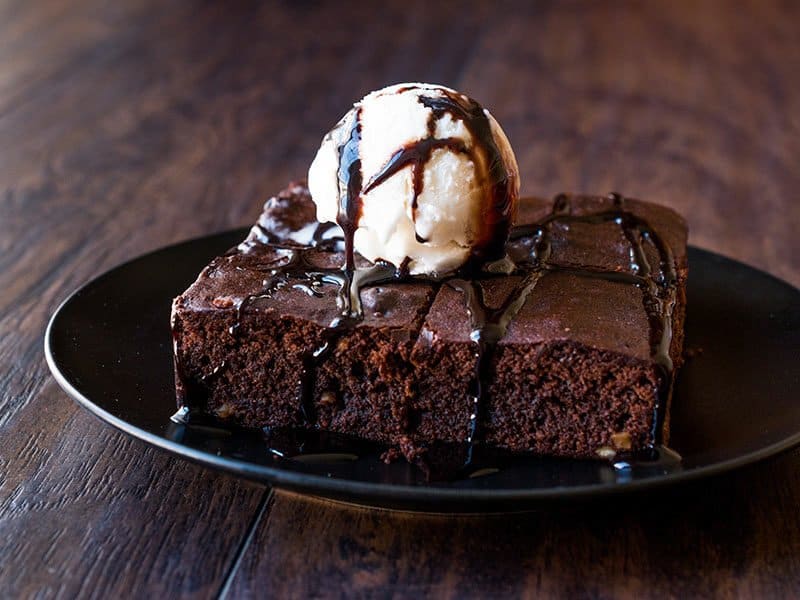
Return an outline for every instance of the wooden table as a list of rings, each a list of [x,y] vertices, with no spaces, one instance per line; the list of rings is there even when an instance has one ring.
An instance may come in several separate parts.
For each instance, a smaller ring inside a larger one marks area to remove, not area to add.
[[[386,5],[333,2],[46,2],[5,2],[0,9],[0,596],[120,597],[306,596],[450,597],[507,595],[797,597],[800,589],[800,451],[733,474],[659,494],[515,516],[424,516],[351,507],[274,491],[173,458],[114,431],[79,408],[59,389],[45,366],[41,343],[47,318],[66,295],[94,275],[158,246],[251,223],[264,199],[292,178],[303,176],[323,134],[363,92],[406,79],[445,83],[466,91],[493,109],[516,148],[526,193],[549,195],[565,190],[605,193],[611,189],[674,206],[689,217],[692,243],[738,258],[800,285],[800,34],[800,5],[792,2],[548,2],[463,5],[411,0]]]

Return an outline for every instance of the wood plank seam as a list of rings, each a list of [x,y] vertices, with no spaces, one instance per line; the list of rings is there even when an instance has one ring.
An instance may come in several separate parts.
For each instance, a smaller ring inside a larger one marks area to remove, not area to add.
[[[216,598],[220,600],[227,597],[231,589],[231,585],[245,555],[255,536],[255,534],[262,519],[268,513],[274,502],[274,492],[273,488],[267,488],[264,492],[259,504],[240,544],[233,556],[231,565],[223,578],[222,583],[218,592]]]

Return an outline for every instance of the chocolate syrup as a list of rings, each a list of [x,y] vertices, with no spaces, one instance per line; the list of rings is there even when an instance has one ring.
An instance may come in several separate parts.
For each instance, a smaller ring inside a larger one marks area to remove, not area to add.
[[[344,234],[345,244],[345,269],[352,272],[355,267],[353,238],[359,223],[362,210],[362,181],[361,162],[359,150],[361,135],[361,108],[357,108],[354,115],[349,138],[338,148],[339,160],[338,176],[339,186],[339,206],[337,218],[337,222]]]
[[[635,286],[643,292],[643,302],[651,327],[651,353],[662,374],[651,434],[653,448],[660,444],[666,407],[671,385],[672,364],[668,354],[672,337],[671,314],[675,304],[676,280],[674,261],[670,250],[645,221],[625,209],[623,197],[612,194],[614,209],[583,215],[573,215],[565,196],[555,198],[552,212],[538,223],[515,228],[509,237],[514,240],[529,236],[533,239],[533,247],[529,257],[516,263],[513,273],[521,279],[502,306],[495,309],[488,307],[484,297],[484,281],[497,276],[486,272],[462,272],[437,280],[408,274],[409,258],[398,267],[382,262],[363,268],[344,269],[315,267],[310,259],[310,252],[333,252],[341,239],[327,239],[328,245],[265,244],[284,251],[285,262],[267,269],[263,288],[259,293],[246,297],[237,308],[237,320],[230,333],[237,334],[241,312],[246,305],[260,298],[269,298],[276,290],[291,285],[313,296],[322,296],[323,285],[337,285],[337,304],[341,311],[324,332],[321,343],[303,356],[298,398],[306,425],[315,426],[314,401],[316,372],[342,334],[355,328],[364,316],[359,293],[365,287],[393,281],[424,279],[437,285],[446,284],[461,292],[471,321],[471,338],[475,346],[475,365],[472,379],[468,386],[467,464],[470,464],[475,444],[481,440],[481,424],[489,399],[489,385],[493,378],[492,365],[496,345],[503,339],[509,326],[542,277],[551,272],[561,272]],[[598,224],[613,222],[619,224],[630,245],[630,272],[607,271],[585,266],[554,265],[550,263],[552,227],[556,222]],[[644,243],[650,243],[658,251],[659,263],[655,275],[644,248]]]
[[[663,425],[670,394],[673,366],[669,353],[672,337],[672,314],[676,300],[677,280],[674,257],[670,248],[656,233],[646,221],[625,209],[625,197],[613,192],[608,195],[614,209],[585,215],[571,215],[566,196],[560,195],[554,201],[553,212],[540,223],[516,228],[510,236],[511,240],[542,232],[543,227],[549,229],[553,222],[599,224],[617,222],[630,245],[630,268],[633,274],[592,269],[586,266],[578,267],[542,265],[545,270],[568,272],[579,276],[597,278],[636,286],[643,291],[643,303],[650,325],[651,356],[660,370],[661,374],[651,433],[654,447],[662,442]],[[648,260],[644,245],[645,241],[651,243],[659,255],[657,276],[653,277],[653,267]]]
[[[475,348],[475,359],[473,376],[468,386],[468,404],[470,412],[467,440],[468,449],[467,464],[471,463],[474,447],[480,436],[479,427],[489,402],[489,385],[492,379],[490,368],[497,343],[504,338],[509,325],[521,308],[543,274],[543,271],[530,271],[499,309],[490,309],[485,302],[483,285],[480,280],[452,279],[446,283],[463,294],[467,310],[470,316],[472,329],[470,336]]]
[[[425,165],[429,162],[434,150],[443,149],[467,155],[476,167],[486,165],[486,175],[482,168],[475,169],[479,185],[488,195],[480,220],[482,228],[473,246],[474,263],[478,263],[499,258],[503,255],[505,243],[509,233],[516,201],[513,183],[506,170],[503,158],[494,140],[489,119],[480,104],[459,94],[441,90],[442,96],[433,97],[419,96],[417,101],[431,110],[427,123],[427,137],[405,145],[394,153],[383,167],[374,174],[363,188],[364,195],[406,167],[411,169],[413,189],[412,206],[412,220],[415,224],[419,197],[423,190]],[[444,114],[450,114],[453,119],[463,122],[474,142],[468,147],[464,141],[457,138],[435,138],[436,126]],[[415,232],[417,241],[424,243],[426,239]],[[342,169],[340,165],[340,181],[342,178]]]
[[[475,264],[500,258],[504,255],[506,242],[510,232],[517,200],[514,188],[514,181],[507,171],[505,162],[494,140],[490,122],[484,109],[480,104],[469,98],[453,92],[442,90],[442,96],[432,97],[419,96],[419,102],[432,110],[431,118],[437,120],[448,112],[454,120],[460,120],[471,134],[473,145],[467,150],[476,167],[481,164],[485,165],[485,169],[475,168],[476,175],[481,178],[478,182],[488,195],[488,202],[484,202],[480,222],[483,227],[472,248],[473,260]]]
[[[435,149],[446,148],[456,153],[471,154],[468,150],[463,141],[453,138],[438,139],[434,137],[436,121],[432,112],[428,122],[429,137],[407,145],[395,152],[389,160],[370,180],[364,188],[364,193],[367,193],[404,168],[410,166],[412,175],[413,188],[412,209],[412,221],[416,223],[416,216],[419,196],[422,192],[424,179],[424,168]],[[421,242],[426,241],[416,233],[417,240]]]
[[[624,197],[610,193],[611,209],[585,215],[573,215],[566,195],[555,197],[552,212],[538,223],[510,229],[515,205],[512,184],[492,135],[489,121],[481,105],[460,95],[445,92],[443,97],[418,97],[421,103],[432,110],[428,126],[428,137],[399,149],[379,172],[363,185],[359,147],[361,137],[360,108],[355,111],[349,137],[339,148],[339,207],[337,221],[343,233],[345,260],[343,268],[317,268],[308,260],[310,251],[335,251],[339,241],[326,236],[325,225],[319,225],[309,246],[273,241],[267,232],[258,242],[286,251],[287,262],[270,269],[261,291],[240,301],[231,334],[237,334],[243,308],[258,298],[270,297],[274,291],[291,284],[312,296],[321,296],[323,285],[336,285],[339,314],[325,330],[320,345],[303,355],[298,397],[306,426],[315,426],[314,399],[316,373],[342,334],[355,328],[364,317],[359,294],[364,287],[392,281],[423,279],[438,285],[446,284],[461,292],[471,320],[471,337],[475,350],[475,369],[468,387],[467,465],[472,461],[473,449],[481,437],[481,422],[487,406],[495,348],[543,275],[557,271],[636,286],[643,292],[643,302],[650,324],[651,354],[662,372],[651,435],[654,449],[660,442],[671,385],[673,366],[668,354],[672,336],[671,316],[675,303],[677,277],[672,252],[646,221],[626,210]],[[353,239],[362,211],[363,196],[405,167],[411,167],[414,185],[414,210],[423,186],[424,167],[437,147],[468,154],[476,165],[484,161],[489,172],[481,183],[490,195],[482,219],[485,226],[468,265],[460,272],[441,279],[409,275],[409,258],[398,268],[383,262],[364,268],[356,268]],[[555,223],[618,224],[630,245],[630,273],[602,270],[586,266],[574,267],[551,264],[551,228]],[[492,310],[485,302],[482,281],[495,276],[479,266],[504,255],[506,241],[532,236],[534,243],[529,257],[516,263],[511,274],[518,276],[520,281],[501,307]],[[435,139],[436,122],[446,113],[463,122],[472,135],[473,144],[470,148],[454,138]],[[651,244],[659,254],[657,276],[647,258],[645,243]]]

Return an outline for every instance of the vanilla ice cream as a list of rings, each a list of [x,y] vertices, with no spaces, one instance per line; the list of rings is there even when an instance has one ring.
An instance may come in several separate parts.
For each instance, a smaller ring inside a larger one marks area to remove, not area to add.
[[[516,213],[519,186],[518,167],[508,139],[494,118],[475,101],[451,89],[436,85],[409,83],[392,86],[370,93],[352,108],[325,138],[309,170],[308,184],[320,222],[337,222],[352,239],[354,250],[371,261],[381,259],[399,266],[403,263],[412,274],[442,274],[455,270],[470,259],[491,260],[503,257],[503,246]]]

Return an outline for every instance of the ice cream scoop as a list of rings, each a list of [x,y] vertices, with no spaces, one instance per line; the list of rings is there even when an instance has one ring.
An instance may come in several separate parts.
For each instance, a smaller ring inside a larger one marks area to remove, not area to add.
[[[519,190],[518,166],[509,142],[496,120],[477,102],[453,89],[431,84],[407,83],[391,86],[368,94],[326,135],[309,170],[308,184],[319,222],[337,222],[343,230],[347,252],[347,267],[353,267],[353,250],[372,261],[384,260],[407,269],[410,273],[440,275],[451,272],[470,261],[480,263],[501,258],[516,213]]]

